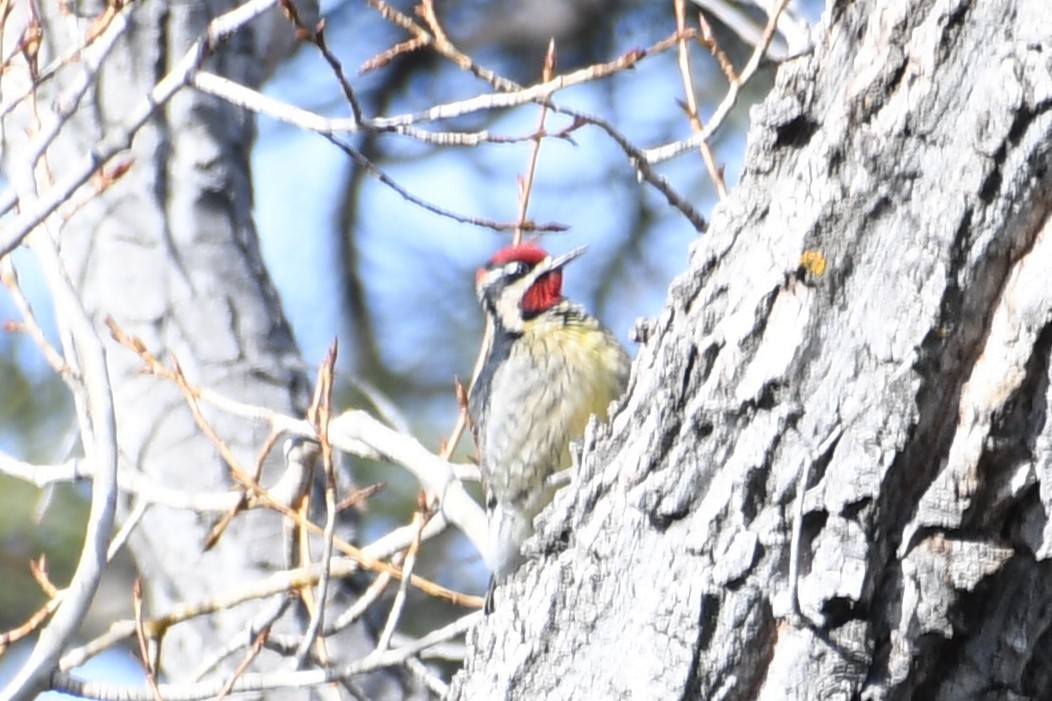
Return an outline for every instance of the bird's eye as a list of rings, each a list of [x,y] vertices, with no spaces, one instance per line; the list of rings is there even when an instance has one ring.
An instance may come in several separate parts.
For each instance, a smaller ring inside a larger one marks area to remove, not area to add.
[[[523,261],[513,261],[506,264],[504,268],[505,275],[511,278],[520,278],[528,272],[529,268]]]

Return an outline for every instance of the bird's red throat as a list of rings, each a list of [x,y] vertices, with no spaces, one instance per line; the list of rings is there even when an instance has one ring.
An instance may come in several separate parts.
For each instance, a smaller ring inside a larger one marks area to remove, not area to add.
[[[543,275],[534,282],[523,297],[520,305],[523,312],[529,314],[534,314],[542,312],[556,305],[561,300],[562,270],[554,270]]]

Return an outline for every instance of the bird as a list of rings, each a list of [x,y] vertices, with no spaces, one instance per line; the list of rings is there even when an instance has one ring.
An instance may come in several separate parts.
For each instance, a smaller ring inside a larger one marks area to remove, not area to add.
[[[489,526],[487,552],[482,554],[493,575],[486,609],[491,608],[493,587],[518,569],[524,560],[520,547],[534,533],[534,519],[552,499],[557,488],[551,476],[571,467],[570,442],[581,438],[591,415],[605,422],[610,403],[624,393],[628,382],[631,359],[612,333],[580,305],[562,296],[563,267],[583,254],[584,246],[554,258],[537,244],[525,243],[502,248],[476,274],[476,292],[486,320],[486,333],[468,396],[468,409],[479,454]]]

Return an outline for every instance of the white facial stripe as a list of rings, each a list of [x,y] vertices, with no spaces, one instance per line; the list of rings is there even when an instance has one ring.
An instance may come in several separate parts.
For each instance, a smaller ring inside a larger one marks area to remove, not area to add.
[[[523,322],[520,304],[527,290],[535,280],[534,275],[529,275],[512,283],[502,290],[499,297],[496,301],[496,308],[497,314],[507,329],[511,331],[521,331],[523,327]]]
[[[519,305],[522,295],[520,292],[516,291],[517,284],[507,288],[500,294],[499,298],[495,301],[496,313],[502,324],[509,331],[521,331],[523,327],[521,311]]]

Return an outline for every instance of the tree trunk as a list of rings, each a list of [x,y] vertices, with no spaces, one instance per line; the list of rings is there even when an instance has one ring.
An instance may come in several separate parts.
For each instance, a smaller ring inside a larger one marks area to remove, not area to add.
[[[530,545],[536,559],[496,593],[496,609],[469,639],[473,650],[450,698],[563,699],[1011,699],[1052,697],[1052,520],[1052,432],[1048,427],[1052,334],[1052,5],[1045,0],[883,0],[832,3],[814,53],[781,66],[774,93],[754,111],[743,177],[692,250],[690,270],[672,285],[664,314],[646,326],[628,395],[607,426],[588,434],[575,483],[561,492]]]

